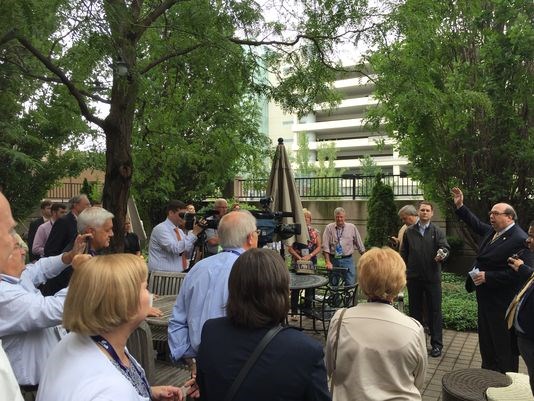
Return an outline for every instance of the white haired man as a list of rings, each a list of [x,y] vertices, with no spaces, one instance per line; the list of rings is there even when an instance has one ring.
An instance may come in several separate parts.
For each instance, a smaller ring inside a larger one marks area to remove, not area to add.
[[[34,264],[24,265],[26,252],[25,245],[19,235],[14,234],[17,239],[15,246],[7,262],[0,266],[0,335],[3,347],[10,361],[23,394],[29,393],[29,398],[35,395],[42,371],[49,354],[62,337],[64,332],[59,326],[62,320],[63,305],[67,290],[63,290],[52,296],[43,296],[36,287],[48,279],[57,275],[70,265],[75,255],[83,253],[85,246],[85,236],[78,236],[71,251],[56,256],[38,259]]]
[[[90,207],[83,210],[77,217],[77,232],[80,234],[90,234],[87,238],[87,247],[86,252],[93,256],[99,253],[103,249],[109,247],[110,240],[113,235],[113,224],[112,220],[114,216],[112,213],[101,207]],[[44,295],[53,295],[62,289],[67,287],[72,273],[72,268],[68,267],[62,273],[46,282],[43,286],[42,291]],[[66,251],[71,250],[74,243],[72,241],[65,249]]]
[[[170,350],[173,360],[177,361],[182,358],[192,358],[196,356],[200,342],[202,328],[206,320],[225,316],[225,307],[228,297],[228,278],[233,265],[238,256],[248,249],[257,247],[258,235],[255,218],[247,211],[235,211],[223,216],[218,227],[220,242],[223,249],[220,253],[204,259],[197,263],[186,276],[177,298],[169,324],[168,334]]]

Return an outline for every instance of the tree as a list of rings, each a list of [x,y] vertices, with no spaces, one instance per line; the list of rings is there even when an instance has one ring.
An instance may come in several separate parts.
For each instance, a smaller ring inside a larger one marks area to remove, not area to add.
[[[364,22],[366,2],[344,0],[335,2],[324,0],[314,2],[296,1],[292,6],[284,2],[273,2],[273,10],[284,10],[286,19],[268,21],[262,14],[265,10],[259,2],[248,0],[238,2],[167,0],[77,0],[30,0],[23,2],[7,0],[1,4],[0,11],[30,17],[35,21],[41,12],[47,16],[46,22],[52,29],[43,36],[39,30],[21,29],[12,23],[5,23],[0,34],[1,61],[16,66],[25,79],[38,79],[54,88],[60,87],[72,97],[85,121],[104,132],[106,144],[106,172],[103,193],[103,205],[115,214],[115,235],[112,246],[122,248],[123,225],[133,172],[132,137],[136,128],[142,135],[145,127],[136,123],[144,108],[169,99],[166,95],[169,89],[180,91],[181,97],[175,108],[184,107],[190,100],[191,90],[180,90],[191,83],[199,84],[190,70],[194,63],[184,62],[187,57],[195,57],[201,50],[204,55],[203,69],[217,68],[220,54],[241,60],[236,69],[243,74],[239,81],[226,83],[246,86],[252,95],[263,94],[277,101],[289,110],[301,113],[318,99],[329,99],[330,88],[324,82],[333,78],[332,59],[334,45],[358,36],[369,28]],[[148,131],[169,138],[177,131],[167,131],[165,119],[159,124],[154,114]],[[275,88],[257,77],[263,68],[276,72],[279,84]],[[102,117],[94,106],[94,102],[110,107]],[[158,84],[159,90],[157,97],[143,98],[145,91],[152,93]],[[174,87],[177,74],[185,79],[178,88]],[[253,49],[264,45],[266,51],[259,53]],[[178,134],[186,135],[189,127],[184,127]],[[207,81],[203,85],[208,87],[216,81]]]
[[[390,236],[396,236],[398,229],[398,222],[397,209],[394,202],[394,195],[393,190],[390,186],[383,183],[381,177],[380,173],[376,175],[376,180],[371,193],[368,203],[368,210],[367,233],[365,244],[366,248],[373,247],[380,247],[388,245]]]
[[[422,183],[426,197],[452,209],[450,188],[455,185],[461,186],[466,196],[466,202],[477,215],[484,216],[494,202],[507,201],[516,207],[523,225],[534,214],[534,134],[532,136],[534,99],[531,94],[534,83],[534,9],[530,0],[513,0],[509,1],[487,0],[453,1],[407,0],[400,3],[390,3],[391,13],[376,32],[377,51],[369,56],[369,60],[376,75],[376,95],[380,104],[369,116],[375,126],[383,124],[388,133],[398,141],[400,153],[408,157],[414,167],[412,175]]]

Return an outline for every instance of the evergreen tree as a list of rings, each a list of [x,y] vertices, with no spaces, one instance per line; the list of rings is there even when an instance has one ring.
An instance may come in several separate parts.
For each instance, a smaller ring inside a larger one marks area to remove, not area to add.
[[[396,207],[394,201],[394,195],[393,190],[389,185],[382,183],[381,174],[377,174],[375,183],[368,204],[368,213],[367,234],[365,242],[365,247],[373,247],[371,246],[381,247],[387,245],[390,236],[396,235],[398,228],[398,219]]]
[[[92,185],[88,182],[87,178],[84,178],[81,190],[80,191],[81,194],[86,194],[90,202],[93,203],[92,194],[93,188],[92,190]]]

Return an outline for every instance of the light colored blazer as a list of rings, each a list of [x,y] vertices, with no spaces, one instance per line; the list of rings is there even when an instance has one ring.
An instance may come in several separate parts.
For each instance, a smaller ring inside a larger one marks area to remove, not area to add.
[[[339,338],[334,384],[334,401],[399,400],[421,400],[421,393],[427,366],[427,353],[425,336],[423,328],[417,321],[401,313],[391,305],[379,303],[362,303],[347,310],[343,317]],[[326,345],[326,365],[328,377],[332,380],[334,361],[334,345],[337,335],[338,319],[341,311],[337,311],[331,322]]]

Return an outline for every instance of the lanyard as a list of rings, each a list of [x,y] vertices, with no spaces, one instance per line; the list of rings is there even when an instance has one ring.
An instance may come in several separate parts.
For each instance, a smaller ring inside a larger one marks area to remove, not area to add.
[[[116,352],[113,347],[106,339],[99,335],[91,336],[91,339],[101,346],[113,359],[117,363],[120,368],[122,372],[128,379],[133,385],[134,380],[130,374],[129,369],[125,366],[124,366]],[[129,361],[141,379],[149,397],[151,397],[150,387],[146,379],[145,375],[141,372],[133,361]],[[140,396],[145,396],[140,393],[138,389],[136,388]]]
[[[242,253],[236,250],[230,249],[223,249],[223,252],[227,252],[232,253],[238,256],[242,255],[240,254]]]
[[[341,239],[343,235],[344,229],[344,225],[341,229],[341,233],[340,234],[337,226],[336,227],[336,231],[337,241],[339,245]]]

